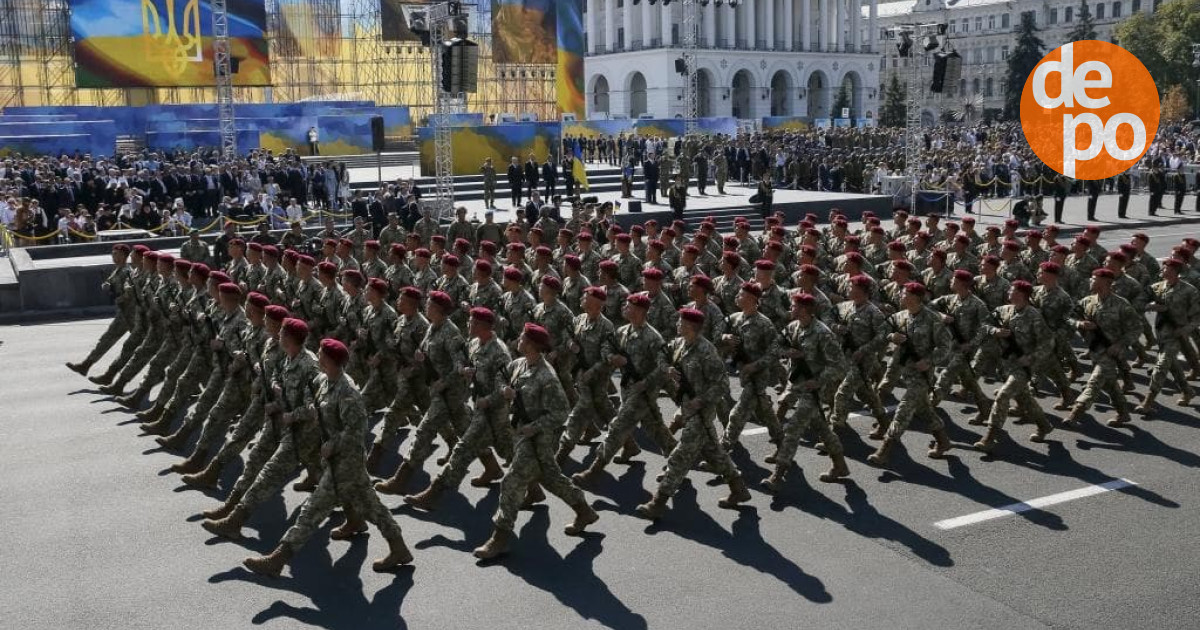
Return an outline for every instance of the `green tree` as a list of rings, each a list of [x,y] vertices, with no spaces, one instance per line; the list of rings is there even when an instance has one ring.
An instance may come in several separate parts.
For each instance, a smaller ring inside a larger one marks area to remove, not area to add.
[[[1193,67],[1192,44],[1200,42],[1200,0],[1175,0],[1163,3],[1153,14],[1138,12],[1116,25],[1115,32],[1119,45],[1135,55],[1148,69],[1161,94],[1174,85],[1194,86],[1200,75],[1200,68]],[[1190,90],[1185,90],[1189,99],[1195,96]]]
[[[833,110],[831,114],[831,118],[841,118],[843,109],[851,107],[850,95],[847,85],[843,83],[838,92],[833,105]]]
[[[1181,122],[1187,120],[1191,115],[1191,107],[1189,106],[1186,91],[1182,85],[1174,85],[1168,89],[1161,102],[1161,120],[1168,122]]]
[[[1004,115],[1006,119],[1015,120],[1019,118],[1021,97],[1027,79],[1044,55],[1045,45],[1039,37],[1033,12],[1027,12],[1022,14],[1015,45],[1007,63]]]
[[[893,72],[885,92],[883,105],[880,114],[880,124],[887,127],[900,127],[905,125],[906,113],[906,94],[905,87],[899,82],[898,73]]]
[[[1081,0],[1077,13],[1075,24],[1066,38],[1067,42],[1075,42],[1085,40],[1094,40],[1098,38],[1097,32],[1095,31],[1093,18],[1087,0]]]

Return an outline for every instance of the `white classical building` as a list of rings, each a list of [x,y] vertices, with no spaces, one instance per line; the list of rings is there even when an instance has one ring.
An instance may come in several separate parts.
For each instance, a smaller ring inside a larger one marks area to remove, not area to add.
[[[941,94],[928,93],[933,71],[928,57],[919,57],[919,73],[923,96],[921,101],[923,122],[929,126],[939,119],[944,111],[956,111],[969,118],[979,119],[986,110],[1002,110],[1004,106],[1007,58],[1014,45],[1022,14],[1032,12],[1047,53],[1067,42],[1067,36],[1078,23],[1080,0],[960,0],[953,4],[940,0],[902,0],[879,4],[876,36],[882,44],[877,61],[880,72],[878,83],[885,91],[890,82],[892,73],[898,72],[902,84],[907,76],[909,59],[898,58],[894,41],[884,41],[887,29],[896,25],[936,23],[947,25],[947,34],[953,47],[963,58],[961,78]],[[1113,41],[1115,25],[1136,12],[1155,12],[1162,0],[1102,0],[1088,2],[1098,40]]]
[[[849,86],[852,119],[877,117],[879,61],[876,20],[877,0],[741,0],[736,8],[711,2],[701,7],[697,58],[700,115],[756,119],[767,116],[803,116],[815,119],[841,117],[830,111],[840,85]],[[587,108],[589,119],[650,117],[673,118],[685,115],[685,76],[677,72],[675,62],[682,54],[682,1],[650,4],[649,0],[587,0],[584,24],[587,39],[586,78]]]

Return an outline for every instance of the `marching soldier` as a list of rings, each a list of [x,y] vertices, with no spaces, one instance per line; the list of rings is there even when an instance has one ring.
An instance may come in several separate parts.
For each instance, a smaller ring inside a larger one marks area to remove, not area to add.
[[[1091,406],[1100,393],[1108,395],[1117,413],[1116,417],[1108,422],[1109,426],[1121,427],[1131,420],[1124,392],[1117,381],[1124,356],[1141,334],[1140,315],[1125,299],[1115,294],[1112,287],[1116,276],[1110,268],[1102,267],[1092,272],[1091,288],[1093,293],[1079,301],[1077,314],[1068,321],[1083,334],[1088,346],[1088,355],[1093,362],[1092,372],[1083,391],[1064,420],[1064,426],[1077,427],[1082,416]]]
[[[119,243],[113,247],[111,255],[115,267],[101,286],[112,297],[117,308],[116,315],[100,338],[96,345],[81,363],[67,363],[67,367],[83,376],[87,376],[90,367],[112,348],[120,338],[133,329],[136,309],[134,289],[130,285],[133,271],[127,263],[131,250],[129,245]],[[141,253],[134,256],[134,265],[140,262]]]

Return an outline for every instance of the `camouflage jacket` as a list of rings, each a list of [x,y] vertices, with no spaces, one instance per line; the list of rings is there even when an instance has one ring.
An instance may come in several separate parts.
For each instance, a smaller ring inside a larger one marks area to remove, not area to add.
[[[1021,357],[1030,357],[1032,361],[1031,366],[1046,360],[1051,356],[1054,345],[1051,337],[1051,333],[1039,311],[1031,305],[1019,310],[1012,304],[1002,306],[993,312],[994,325],[985,326],[988,335],[992,335],[1001,330],[1008,329],[1013,334],[1006,338],[998,338],[1001,349],[1001,364],[1007,366],[1016,363]]]
[[[759,313],[767,317],[778,329],[782,329],[790,318],[790,299],[786,291],[777,284],[771,284],[763,289],[762,296],[759,301]]]
[[[1060,285],[1052,290],[1044,285],[1037,285],[1034,290],[1030,303],[1039,310],[1047,326],[1052,332],[1059,333],[1065,332],[1073,334],[1073,331],[1068,321],[1075,307],[1075,301]]]
[[[526,422],[537,427],[538,431],[546,435],[555,436],[565,422],[570,408],[566,394],[553,368],[543,359],[531,365],[526,358],[520,358],[510,363],[508,369],[510,386],[515,389],[526,414]]]
[[[263,285],[267,270],[265,266],[261,263],[257,263],[248,266],[246,273],[241,283],[247,292],[254,291],[260,291]]]
[[[322,443],[331,445],[333,452],[327,463],[340,472],[359,473],[365,470],[364,452],[362,446],[366,438],[368,415],[358,388],[347,374],[343,373],[335,379],[329,379],[324,373],[318,376],[314,401],[322,436]],[[341,474],[337,479],[346,481]]]
[[[427,319],[419,312],[412,316],[398,315],[388,343],[393,350],[401,365],[413,366],[413,356],[420,346],[428,331],[430,325]]]
[[[550,306],[543,302],[535,305],[530,319],[548,330],[552,337],[555,351],[561,353],[569,353],[568,347],[573,335],[573,322],[574,316],[561,300],[557,300]]]
[[[1124,349],[1135,343],[1142,332],[1141,322],[1144,315],[1133,308],[1124,298],[1113,293],[1103,299],[1094,293],[1078,301],[1076,311],[1069,321],[1076,329],[1081,322],[1088,321],[1095,323],[1098,327],[1099,335],[1094,331],[1083,331],[1084,339],[1091,345],[1116,345]],[[1103,343],[1106,337],[1107,344]]]
[[[954,319],[946,326],[955,342],[955,352],[974,352],[984,340],[986,334],[985,327],[990,321],[989,309],[982,299],[972,293],[963,298],[952,294],[934,300],[928,305],[935,310]]]
[[[681,374],[679,390],[683,402],[699,398],[707,408],[713,408],[723,400],[729,381],[724,363],[715,345],[707,339],[701,338],[690,344],[686,343],[681,337],[670,342],[667,352],[672,367]]]
[[[740,288],[744,281],[742,277],[737,275],[729,276],[722,275],[714,279],[714,291],[711,296],[711,300],[715,301],[717,305],[726,315],[735,313],[741,310],[737,307],[736,300],[736,296],[740,292]],[[715,338],[711,338],[715,342]]]
[[[662,361],[662,351],[665,343],[661,335],[649,323],[638,328],[631,324],[627,324],[617,330],[614,342],[614,352],[621,354],[628,360],[626,366],[621,368],[623,377],[622,388],[638,384],[642,385],[644,393],[654,397],[663,385],[665,371]]]
[[[486,344],[477,339],[471,339],[468,345],[469,360],[475,371],[471,384],[473,397],[477,405],[482,401],[487,401],[491,410],[508,403],[502,394],[502,388],[506,382],[504,371],[512,360],[507,347],[497,338],[493,336]]]
[[[886,315],[874,304],[867,302],[860,306],[851,301],[846,301],[836,305],[836,330],[841,334],[843,347],[849,354],[862,349],[864,357],[876,356],[886,348],[889,331]]]
[[[399,317],[394,308],[385,301],[378,308],[368,303],[362,312],[363,322],[362,326],[366,329],[366,336],[358,338],[354,350],[362,353],[365,357],[379,356],[380,366],[387,368],[395,365],[397,357],[394,353],[389,351],[391,346],[391,336],[396,327]]]
[[[388,266],[383,277],[387,280],[393,296],[398,295],[401,288],[408,286],[414,286],[414,277],[410,268],[404,263],[393,264]]]
[[[314,386],[320,373],[316,355],[307,350],[302,350],[294,357],[288,357],[284,354],[273,377],[272,384],[281,387],[281,412],[290,412],[296,415],[298,421],[291,426],[296,436],[313,436],[311,420],[315,420],[316,405],[315,400],[316,389]]]
[[[922,274],[922,283],[927,287],[934,298],[938,298],[950,295],[952,293],[951,286],[953,279],[953,273],[948,266],[943,268],[939,271],[935,271],[932,267],[927,268]]]
[[[618,267],[618,278],[620,283],[628,287],[639,285],[641,279],[642,261],[631,253],[627,254],[616,253],[609,259],[617,263]]]
[[[375,258],[362,263],[361,271],[366,278],[386,278],[388,270],[388,266],[378,258]]]
[[[570,309],[573,314],[579,314],[581,311],[581,304],[585,289],[591,285],[589,278],[582,275],[577,275],[573,276],[564,276],[563,281],[563,288],[559,299]]]
[[[530,321],[536,304],[534,299],[530,293],[522,288],[515,291],[504,292],[500,309],[496,314],[500,319],[497,333],[502,340],[508,343],[515,342],[521,333],[526,323]]]
[[[221,312],[219,321],[218,338],[222,343],[222,348],[215,352],[217,360],[215,365],[228,369],[235,368],[234,359],[245,354],[248,350],[248,344],[253,341],[246,338],[245,334],[250,325],[243,308],[239,307],[233,311],[228,313]]]
[[[434,290],[445,292],[452,298],[454,304],[461,310],[461,305],[469,300],[471,288],[461,275],[456,273],[448,276],[444,275],[438,277],[434,284]]]
[[[716,304],[711,301],[706,302],[703,306],[694,301],[687,303],[685,307],[699,310],[705,314],[705,319],[701,331],[702,336],[715,344],[720,342],[722,336],[726,331],[726,316]]]
[[[798,320],[794,320],[785,328],[781,337],[781,347],[785,353],[789,350],[799,350],[802,356],[790,358],[791,368],[788,379],[794,382],[816,379],[823,389],[840,383],[845,376],[847,366],[840,340],[825,324],[814,318],[806,327]],[[806,368],[810,377],[803,374]]]
[[[1174,334],[1179,336],[1190,334],[1200,323],[1200,292],[1192,285],[1181,280],[1172,285],[1165,280],[1152,284],[1150,289],[1155,303],[1167,306],[1167,310],[1156,314],[1155,329],[1163,336]]]
[[[676,328],[677,312],[675,306],[667,295],[661,291],[652,297],[651,306],[647,313],[647,322],[659,332],[665,340],[673,339],[676,335]]]
[[[495,282],[489,278],[485,284],[473,283],[470,285],[468,293],[468,302],[474,307],[481,307],[486,308],[498,315],[502,315],[503,292],[500,286]]]
[[[320,314],[319,304],[324,289],[317,280],[310,277],[306,280],[298,279],[291,309],[294,317],[302,318],[313,324]]]
[[[614,348],[616,329],[610,320],[602,314],[597,316],[595,320],[589,321],[587,313],[582,313],[574,318],[573,327],[573,337],[579,348],[576,365],[584,368],[589,376],[585,380],[585,385],[611,372],[609,361],[614,353]]]
[[[993,310],[1008,303],[1008,293],[1011,285],[1010,281],[998,275],[989,280],[985,275],[976,276],[974,293],[979,296],[990,309]]]
[[[914,315],[903,309],[890,317],[889,321],[894,331],[908,336],[907,342],[898,346],[895,354],[908,351],[901,363],[906,366],[924,359],[933,366],[944,365],[947,361],[952,348],[952,340],[950,332],[936,312],[928,308],[923,308]]]
[[[443,382],[447,388],[466,385],[459,371],[467,362],[467,352],[466,343],[459,329],[453,322],[447,320],[438,326],[430,325],[426,334],[420,345],[420,350],[428,360],[434,372],[431,376]]]
[[[780,342],[779,328],[761,312],[750,315],[739,312],[728,317],[726,334],[734,337],[730,342],[730,352],[734,360],[748,377],[751,372],[761,372],[763,368],[774,364],[779,360]],[[754,365],[757,369],[746,370],[748,365]]]
[[[616,322],[624,321],[622,309],[627,297],[630,295],[630,291],[623,285],[619,283],[610,284],[605,286],[607,296],[603,312],[605,316],[615,323]]]

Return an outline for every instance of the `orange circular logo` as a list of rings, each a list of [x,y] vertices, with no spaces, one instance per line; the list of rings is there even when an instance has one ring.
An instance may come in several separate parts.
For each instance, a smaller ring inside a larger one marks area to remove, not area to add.
[[[1023,131],[1032,150],[1043,162],[1061,174],[1081,180],[1105,179],[1125,171],[1138,161],[1155,138],[1160,116],[1160,104],[1156,86],[1146,67],[1132,54],[1117,45],[1098,40],[1085,40],[1064,45],[1050,52],[1037,65],[1024,86],[1020,112]]]

